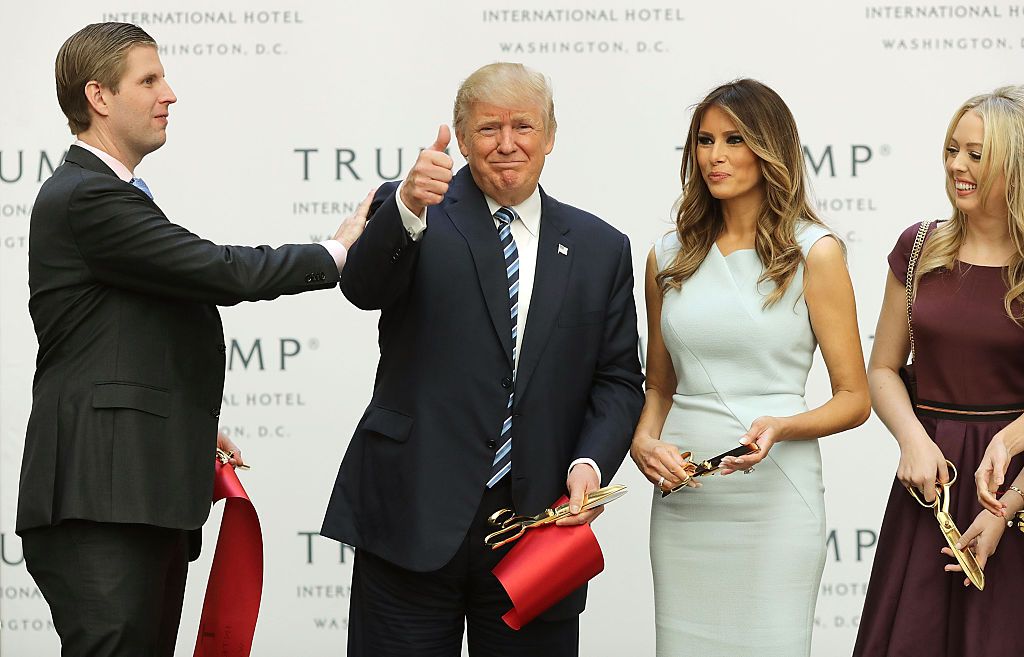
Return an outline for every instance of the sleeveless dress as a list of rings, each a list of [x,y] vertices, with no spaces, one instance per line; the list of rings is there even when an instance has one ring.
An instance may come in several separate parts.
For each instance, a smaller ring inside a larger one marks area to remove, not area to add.
[[[854,654],[860,657],[1017,657],[1024,655],[1024,634],[1019,627],[1024,597],[1024,534],[1007,529],[985,569],[985,591],[962,587],[963,575],[942,572],[952,560],[939,552],[946,544],[931,511],[917,505],[897,479],[893,484],[881,528]],[[922,277],[913,308],[916,374],[919,405],[976,410],[1024,407],[1024,330],[1007,318],[1002,301],[1007,290],[1002,268],[955,263],[953,270],[930,272]],[[976,416],[957,417],[920,409],[916,411],[925,430],[959,471],[951,492],[950,511],[959,529],[964,532],[981,510],[973,476],[993,435],[1013,419],[986,420]],[[909,257],[918,227],[917,223],[904,231],[887,260],[896,279],[904,282]],[[1005,481],[1008,486],[1020,471],[1024,456],[1012,458]]]
[[[703,488],[681,490],[665,498],[655,489],[651,518],[650,549],[654,580],[657,655],[664,657],[797,657],[808,654],[817,592],[825,560],[825,515],[820,453],[817,439],[777,443],[752,473],[702,477]],[[732,449],[756,417],[787,416],[806,411],[805,386],[817,341],[812,331],[803,294],[803,265],[779,302],[766,309],[761,306],[774,284],[757,282],[764,269],[754,249],[736,251],[725,257],[714,245],[697,271],[679,290],[668,291],[663,300],[661,327],[678,383],[661,437],[699,460]],[[796,236],[805,256],[814,243],[830,233],[824,227],[801,221]],[[654,245],[659,270],[671,263],[680,247],[674,232]]]

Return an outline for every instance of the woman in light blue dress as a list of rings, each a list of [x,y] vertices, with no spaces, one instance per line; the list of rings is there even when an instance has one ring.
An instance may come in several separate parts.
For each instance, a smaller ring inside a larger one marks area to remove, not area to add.
[[[738,80],[715,89],[695,110],[682,159],[683,193],[678,205],[675,231],[656,243],[648,258],[645,284],[649,332],[646,402],[630,453],[655,488],[652,508],[650,549],[655,588],[657,655],[668,657],[796,657],[809,654],[815,602],[825,559],[825,524],[819,438],[860,425],[869,416],[869,398],[852,289],[842,245],[819,220],[808,201],[800,140],[790,111],[774,91],[754,80]],[[722,476],[704,477],[664,499],[660,493],[681,483],[695,468],[680,452],[689,450],[698,461],[737,447],[738,442],[757,444],[757,454],[724,460]],[[804,398],[807,375],[819,343],[830,375],[833,397],[820,407],[809,411]]]

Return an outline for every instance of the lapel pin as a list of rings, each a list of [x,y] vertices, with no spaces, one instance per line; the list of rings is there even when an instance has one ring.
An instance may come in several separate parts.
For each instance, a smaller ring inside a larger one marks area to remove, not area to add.
[[[560,255],[568,255],[568,247],[562,244],[558,244],[557,250]]]

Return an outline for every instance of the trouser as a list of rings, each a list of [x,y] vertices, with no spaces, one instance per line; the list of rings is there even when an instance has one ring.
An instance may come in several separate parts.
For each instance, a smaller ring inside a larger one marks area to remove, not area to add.
[[[356,550],[350,603],[348,657],[458,657],[461,653],[464,625],[466,629],[469,652],[472,657],[574,657],[578,654],[579,634],[579,616],[555,621],[536,619],[518,631],[510,629],[500,617],[512,607],[508,596],[491,571],[509,548],[492,550],[484,545],[484,537],[495,529],[487,523],[487,517],[499,508],[512,508],[510,478],[506,477],[493,488],[486,490],[479,509],[465,538],[453,558],[439,570],[425,573],[409,571],[364,550]]]
[[[182,607],[189,554],[188,531],[146,525],[67,520],[53,526],[33,529],[23,532],[22,541],[26,565],[50,607],[55,628],[61,640],[61,657],[106,657],[173,656]]]

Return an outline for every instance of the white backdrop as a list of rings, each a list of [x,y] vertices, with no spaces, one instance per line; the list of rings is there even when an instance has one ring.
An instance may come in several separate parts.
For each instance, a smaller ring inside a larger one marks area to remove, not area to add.
[[[1024,6],[1010,3],[889,5],[809,0],[717,3],[560,0],[469,0],[323,3],[310,0],[211,0],[174,5],[152,0],[115,0],[99,10],[65,0],[52,3],[4,3],[0,10],[0,61],[5,62],[0,117],[0,572],[0,650],[4,656],[58,654],[47,606],[25,570],[14,526],[18,478],[36,345],[27,310],[26,260],[29,213],[39,186],[71,142],[53,92],[53,59],[63,39],[87,23],[109,20],[135,21],[155,37],[178,102],[171,111],[168,143],[139,167],[169,218],[214,241],[243,244],[305,242],[327,236],[372,186],[405,175],[420,148],[432,142],[439,122],[450,122],[452,98],[460,81],[479,65],[498,60],[524,61],[552,78],[560,128],[541,183],[558,199],[591,210],[631,236],[637,273],[652,242],[669,228],[670,207],[677,195],[680,152],[692,105],[716,84],[740,76],[756,77],[777,89],[797,116],[821,213],[847,242],[865,352],[869,352],[886,269],[885,256],[902,228],[919,219],[946,215],[940,155],[947,118],[967,96],[1019,80],[1020,49],[1024,48]],[[344,655],[351,553],[316,535],[340,459],[370,393],[376,360],[376,314],[357,311],[335,290],[223,310],[231,356],[221,419],[255,468],[241,477],[262,518],[266,551],[264,599],[253,655]],[[817,657],[849,655],[867,583],[874,542],[898,453],[879,421],[873,417],[863,428],[823,441],[828,508],[829,556],[818,600],[813,654]],[[607,570],[594,581],[582,625],[581,655],[653,655],[652,586],[646,546],[651,488],[628,460],[615,479],[633,489],[595,524],[606,556]],[[220,509],[208,522],[204,557],[192,567],[177,654],[191,655]],[[692,573],[694,604],[714,595],[716,574]],[[818,361],[807,388],[812,404],[825,400],[829,383]]]

